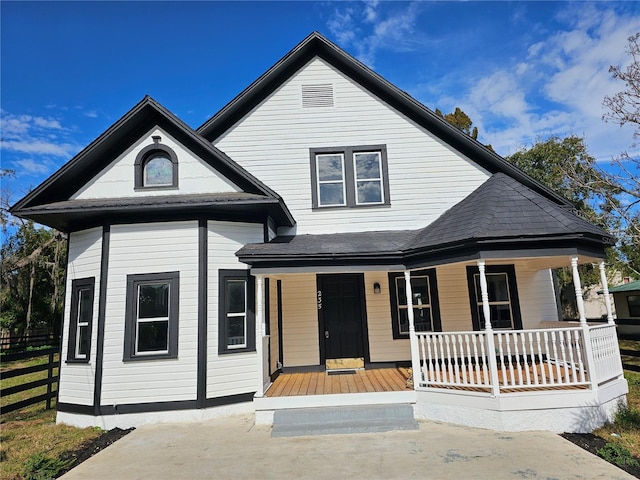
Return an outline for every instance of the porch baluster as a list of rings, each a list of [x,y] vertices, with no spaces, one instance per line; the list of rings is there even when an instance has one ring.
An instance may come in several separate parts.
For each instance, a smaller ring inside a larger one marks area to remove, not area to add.
[[[558,357],[557,342],[557,332],[555,331],[550,332],[552,344],[553,354],[553,361],[555,365],[556,374],[554,378],[552,372],[551,372],[553,383],[560,383],[561,379],[561,369]]]
[[[405,271],[404,274],[405,282],[406,298],[407,310],[409,325],[409,331],[412,366],[412,371],[414,383],[414,389],[419,385],[423,377],[421,370],[419,352],[418,342],[415,330],[413,303],[413,295],[412,291],[410,271]]]
[[[487,356],[491,379],[492,396],[498,396],[500,393],[500,389],[498,375],[495,342],[491,321],[487,282],[485,271],[485,260],[478,260],[477,262],[479,273],[483,314],[485,322],[485,329],[487,348]]]
[[[565,332],[560,332],[560,345],[562,358],[562,362],[564,367],[564,372],[563,383],[569,383],[569,366],[567,362],[566,353],[567,345],[565,341]]]
[[[571,336],[571,332],[567,331],[565,334],[566,338],[566,342],[568,346],[569,356],[569,360],[571,367],[572,377],[572,381],[576,384],[578,380],[577,378],[576,365],[574,357],[574,348]]]
[[[548,332],[544,330],[543,334],[544,344],[543,356],[547,359],[543,360],[542,355],[540,362],[543,386],[547,384],[547,378],[552,376],[551,365],[551,360],[549,354],[550,351],[549,346]]]
[[[534,385],[538,385],[538,378],[536,358],[536,353],[534,349],[533,338],[532,332],[528,332],[528,336],[531,360],[531,368],[533,372]],[[538,343],[538,353],[540,348],[539,345],[539,340]]]

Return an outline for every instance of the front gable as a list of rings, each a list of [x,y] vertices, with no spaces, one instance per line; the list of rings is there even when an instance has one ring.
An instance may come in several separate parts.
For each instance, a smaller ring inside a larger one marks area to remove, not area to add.
[[[215,140],[216,147],[230,155],[237,162],[283,196],[297,221],[296,234],[313,234],[358,231],[412,229],[428,225],[446,210],[464,198],[491,176],[490,172],[429,131],[389,105],[324,59],[317,56],[311,59],[243,117]],[[380,164],[373,174],[359,174],[357,162],[363,153],[376,157]],[[332,179],[321,171],[331,159],[340,162],[341,170]],[[378,198],[366,198],[366,186],[377,188]],[[335,198],[323,200],[323,193],[333,191]]]
[[[112,126],[50,177],[11,208],[11,213],[65,231],[92,227],[107,222],[139,222],[201,217],[218,218],[236,217],[245,220],[265,222],[270,218],[277,223],[292,226],[295,222],[281,197],[208,142],[154,100],[147,96]],[[169,162],[171,174],[167,177],[164,169],[165,178],[149,182],[145,180],[145,165],[158,157],[161,166],[163,161]]]
[[[72,199],[87,199],[167,195],[242,192],[242,188],[225,177],[211,164],[204,161],[163,129],[155,126],[134,143],[69,198]],[[175,184],[163,186],[145,185],[143,181],[136,181],[136,175],[144,175],[145,149],[154,149],[157,143],[159,152],[166,150],[170,157],[175,156],[177,161]]]

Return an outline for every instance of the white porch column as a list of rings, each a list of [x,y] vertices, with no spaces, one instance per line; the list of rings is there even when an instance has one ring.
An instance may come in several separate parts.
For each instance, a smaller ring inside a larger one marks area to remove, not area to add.
[[[605,263],[603,260],[599,265],[601,281],[603,288],[603,294],[606,308],[608,324],[614,324],[613,314],[612,312],[611,301],[608,286],[608,281],[606,276],[605,267]]]
[[[580,321],[581,325],[586,325],[586,320],[584,303],[581,284],[580,278],[578,270],[578,257],[571,257],[571,264],[577,307]]]
[[[422,378],[422,374],[420,366],[419,346],[415,330],[413,303],[413,297],[411,283],[410,271],[404,271],[407,310],[409,325],[409,331],[411,354],[412,370],[414,390],[419,386],[419,382]]]
[[[264,318],[263,295],[263,275],[256,275],[255,302],[255,344],[257,359],[257,368],[256,397],[262,397],[264,394],[264,365],[263,346]]]
[[[578,270],[578,257],[571,257],[571,265],[577,305],[581,328],[582,326],[586,366],[588,377],[591,384],[591,388],[594,392],[598,390],[598,379],[596,376],[595,362],[593,352],[593,347],[591,341],[591,333],[589,325],[587,324],[585,312],[584,303],[580,278]]]
[[[490,315],[490,309],[487,283],[485,269],[485,260],[478,260],[477,262],[479,273],[480,284],[482,305],[485,322],[485,330],[487,349],[487,357],[490,371],[492,394],[494,396],[499,396],[499,380],[498,375],[496,354],[495,341],[493,333]]]

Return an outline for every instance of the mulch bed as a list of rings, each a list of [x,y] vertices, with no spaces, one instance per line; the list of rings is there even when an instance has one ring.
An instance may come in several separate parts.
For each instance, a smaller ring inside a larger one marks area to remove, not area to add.
[[[590,433],[583,434],[571,433],[564,433],[560,436],[595,455],[597,455],[598,450],[602,449],[608,442],[603,438]],[[638,478],[640,478],[640,467],[630,466],[626,466],[622,467],[617,467]],[[640,458],[634,457],[638,461],[640,462]]]
[[[64,461],[70,461],[69,465],[64,470],[58,473],[60,476],[105,448],[129,433],[135,429],[133,428],[126,429],[114,428],[114,429],[107,431],[98,437],[84,445],[80,449],[64,454],[60,459]]]

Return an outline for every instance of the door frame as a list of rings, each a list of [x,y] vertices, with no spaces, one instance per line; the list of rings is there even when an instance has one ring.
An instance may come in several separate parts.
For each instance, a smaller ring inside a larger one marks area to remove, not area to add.
[[[359,291],[360,293],[359,298],[360,302],[361,320],[360,325],[362,337],[364,361],[365,366],[370,364],[370,357],[366,301],[364,277],[364,273],[339,273],[335,274],[316,274],[316,301],[317,307],[320,299],[318,293],[321,292],[322,278],[345,276],[349,276],[356,277]],[[326,360],[325,343],[324,333],[325,329],[323,311],[319,308],[317,308],[318,315],[318,331],[320,366],[324,369]]]

